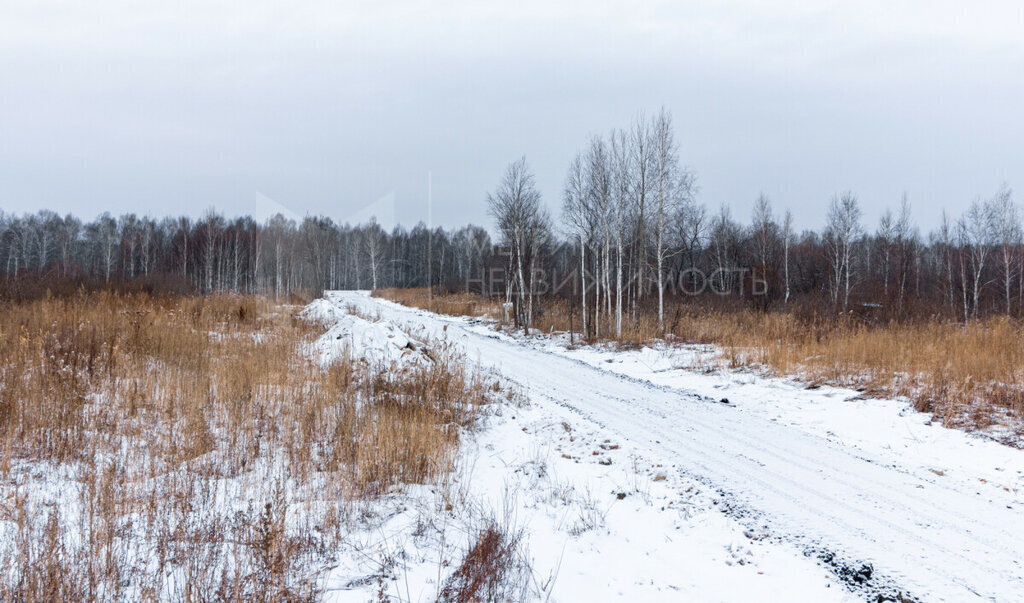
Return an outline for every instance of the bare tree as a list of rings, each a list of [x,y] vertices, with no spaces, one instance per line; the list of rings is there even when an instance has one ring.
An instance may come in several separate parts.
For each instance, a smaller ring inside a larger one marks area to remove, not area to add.
[[[142,223],[140,244],[141,264],[143,274],[149,276],[151,263],[153,259],[153,247],[155,235],[155,224],[151,218],[145,218]]]
[[[770,202],[766,195],[761,193],[755,203],[753,211],[752,227],[756,249],[756,260],[759,265],[766,267],[773,262],[776,245],[778,228],[775,222]]]
[[[538,265],[545,250],[552,245],[553,237],[550,217],[546,209],[538,204],[538,209],[533,218],[527,224],[528,261],[529,271],[527,275],[528,283],[527,287],[528,293],[526,315],[526,324],[532,325],[535,304],[539,299],[538,288],[535,283],[539,276],[538,271]]]
[[[664,309],[665,263],[670,253],[666,238],[672,221],[678,214],[680,206],[690,201],[694,183],[692,173],[679,166],[677,145],[675,141],[671,114],[662,109],[654,123],[652,141],[653,171],[653,186],[655,197],[655,205],[653,215],[653,225],[655,241],[656,278],[658,293],[658,310],[659,330],[663,335],[665,331]]]
[[[55,212],[48,210],[43,210],[38,213],[37,224],[38,224],[36,240],[38,257],[38,268],[41,272],[50,262],[51,251],[59,235],[61,228],[61,219]]]
[[[578,152],[572,162],[567,176],[563,196],[563,218],[579,241],[581,296],[582,320],[582,331],[585,337],[589,337],[587,317],[586,289],[587,291],[586,270],[587,238],[592,234],[592,226],[587,205],[587,194],[586,173],[582,155]]]
[[[861,213],[856,197],[849,191],[834,198],[829,208],[826,232],[826,239],[831,265],[831,289],[833,306],[838,306],[841,293],[843,311],[848,308],[851,285],[853,246],[861,231],[860,219]]]
[[[1013,277],[1013,271],[1014,251],[1020,240],[1020,223],[1018,211],[1012,199],[1012,191],[1004,184],[991,202],[991,207],[994,232],[994,237],[1000,248],[1002,263],[1002,275],[1004,294],[1005,312],[1008,317],[1011,313],[1011,285]]]
[[[204,290],[208,293],[214,291],[214,265],[219,237],[223,229],[222,223],[223,219],[211,209],[205,214],[201,227],[201,231],[203,238],[203,269],[205,280],[205,286]]]
[[[61,255],[62,271],[65,276],[68,274],[69,267],[71,266],[76,244],[80,235],[82,227],[81,221],[73,216],[69,214],[62,221],[59,242]]]
[[[107,213],[104,214],[98,218],[99,233],[105,281],[109,283],[114,265],[114,253],[118,244],[117,222]]]
[[[586,157],[588,206],[595,226],[595,255],[593,263],[595,270],[595,299],[594,332],[596,336],[600,336],[600,318],[603,292],[606,313],[610,316],[611,312],[610,260],[612,211],[612,191],[613,187],[609,155],[606,143],[600,137],[594,137],[591,141]]]
[[[688,274],[691,280],[689,286],[694,286],[693,280],[696,276],[693,272],[696,268],[698,255],[704,245],[707,233],[707,211],[705,206],[696,202],[692,197],[682,202],[677,210],[675,221],[677,237],[685,267],[681,272],[680,277],[684,274]]]
[[[189,238],[190,222],[188,217],[181,217],[178,224],[181,232],[182,242],[182,276],[187,278],[188,274],[188,265],[189,249],[188,242]]]
[[[374,218],[371,218],[371,220],[362,231],[362,239],[363,249],[369,262],[371,273],[371,283],[374,290],[378,289],[378,268],[383,260],[385,245],[385,234]]]
[[[498,228],[510,250],[510,265],[514,271],[513,285],[517,287],[519,300],[519,313],[524,331],[528,334],[530,325],[526,313],[527,295],[532,296],[532,291],[527,292],[527,282],[524,275],[524,256],[528,249],[532,248],[534,241],[528,239],[535,224],[538,220],[540,207],[540,194],[536,189],[533,176],[524,157],[509,165],[497,190],[487,197],[490,212],[497,222]]]
[[[713,220],[711,226],[711,240],[713,251],[715,268],[708,282],[714,292],[724,295],[733,289],[739,259],[738,254],[741,236],[741,227],[732,219],[729,207],[723,204],[720,208],[718,214]]]
[[[135,267],[136,247],[138,246],[140,237],[139,228],[140,227],[138,219],[134,214],[126,214],[121,216],[119,220],[120,238],[121,238],[124,255],[122,259],[122,272],[126,274],[129,278],[134,278],[135,274]]]
[[[273,261],[272,265],[274,273],[273,278],[275,298],[278,298],[286,292],[289,282],[286,272],[289,262],[285,254],[290,255],[289,251],[291,236],[296,230],[295,222],[279,213],[268,219],[264,227],[264,231],[273,243],[272,251],[273,255]],[[357,258],[357,253],[352,252],[353,259]],[[360,286],[357,281],[356,287]]]
[[[263,230],[253,224],[249,234],[249,247],[250,253],[249,262],[251,287],[265,290],[260,281],[260,269],[263,259]]]
[[[959,223],[960,236],[963,244],[967,249],[971,269],[972,285],[972,295],[971,299],[973,306],[971,313],[974,317],[978,316],[981,292],[984,286],[982,279],[986,261],[991,250],[991,246],[995,230],[993,204],[975,200],[971,205]],[[965,302],[965,321],[967,318],[966,300]],[[967,285],[964,280],[965,294]]]
[[[621,337],[623,310],[623,273],[624,237],[630,209],[629,204],[632,185],[632,177],[626,132],[620,131],[613,131],[610,136],[610,168],[612,183],[612,195],[609,226],[612,230],[616,248],[615,321],[615,337]]]
[[[901,311],[903,310],[908,280],[912,267],[918,267],[917,274],[920,275],[919,264],[920,256],[917,252],[918,240],[918,235],[912,224],[911,211],[911,205],[905,193],[902,198],[899,211],[893,227],[893,235],[897,257],[897,275],[898,279],[897,308]],[[919,283],[915,290],[919,292]]]
[[[955,301],[952,258],[951,248],[952,248],[953,227],[949,219],[947,212],[943,209],[942,216],[938,235],[936,235],[939,242],[941,255],[941,266],[940,270],[943,274],[942,281],[943,293],[949,305],[949,310],[952,315],[955,315]]]
[[[636,118],[631,129],[629,144],[631,151],[631,162],[634,172],[632,180],[635,220],[635,225],[637,304],[643,295],[645,273],[647,269],[647,205],[651,187],[652,173],[655,169],[654,162],[655,143],[652,139],[652,125],[641,113]]]
[[[788,304],[791,295],[790,282],[790,273],[789,269],[790,263],[790,250],[792,234],[792,225],[793,217],[791,212],[787,209],[784,216],[783,223],[784,273],[784,285],[785,289],[784,298],[784,303]]]
[[[880,251],[882,258],[882,268],[883,294],[887,301],[889,298],[889,276],[893,243],[895,236],[895,221],[893,217],[891,209],[887,209],[880,218],[879,225],[875,236],[877,244],[881,247]]]
[[[237,219],[232,228],[232,241],[231,245],[232,249],[232,291],[236,293],[240,291],[241,262],[241,235],[243,223],[243,219]]]
[[[19,247],[21,254],[21,264],[25,270],[31,270],[31,255],[33,247],[38,234],[38,222],[35,216],[26,216],[20,222],[20,228],[16,229],[19,241]],[[17,274],[17,266],[15,272]]]

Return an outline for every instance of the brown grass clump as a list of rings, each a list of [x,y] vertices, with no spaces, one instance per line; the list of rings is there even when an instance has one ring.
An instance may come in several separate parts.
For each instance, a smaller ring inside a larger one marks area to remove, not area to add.
[[[524,590],[523,577],[523,566],[520,556],[520,535],[511,534],[491,522],[480,530],[461,563],[446,580],[437,600],[448,603],[470,603],[480,601],[508,601],[522,599],[518,594]]]
[[[348,355],[325,367],[303,351],[320,330],[290,309],[260,298],[231,296],[168,298],[101,292],[4,304],[0,311],[0,569],[0,600],[158,599],[314,599],[354,507],[401,484],[432,482],[451,470],[462,428],[471,426],[488,388],[448,350],[429,368],[395,371],[358,362]]]
[[[970,429],[983,429],[994,425],[1007,427],[1015,434],[1006,441],[1021,437],[1024,424],[1024,336],[1018,323],[1001,317],[978,320],[967,325],[939,320],[904,323],[869,324],[855,317],[808,314],[784,311],[763,312],[747,309],[718,310],[698,303],[670,300],[665,305],[666,334],[674,341],[717,345],[720,350],[719,361],[731,368],[754,366],[777,375],[795,375],[813,385],[825,383],[853,387],[873,396],[906,396],[922,412],[932,413],[946,425]],[[425,289],[384,291],[378,294],[398,302],[445,313],[500,317],[498,298],[478,298],[474,305],[465,293],[448,303],[445,296],[435,294],[428,305]],[[614,338],[612,322],[602,317],[600,328],[602,339],[627,347],[647,344],[663,337],[658,327],[656,306],[642,305],[637,316],[624,316],[622,336]],[[570,330],[569,301],[545,298],[535,317],[535,328],[542,332]],[[582,324],[576,307],[571,325],[578,334]]]

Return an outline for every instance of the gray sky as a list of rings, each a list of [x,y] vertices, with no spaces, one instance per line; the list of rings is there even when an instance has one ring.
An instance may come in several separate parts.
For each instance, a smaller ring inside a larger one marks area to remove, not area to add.
[[[483,200],[509,161],[525,154],[556,217],[567,163],[591,134],[626,125],[640,111],[655,112],[663,105],[673,112],[683,161],[697,173],[701,200],[713,209],[726,202],[743,222],[760,190],[768,195],[777,209],[792,208],[800,228],[821,226],[829,198],[840,190],[858,194],[872,228],[880,212],[907,191],[921,226],[936,226],[942,207],[958,214],[974,197],[994,194],[1002,182],[1024,188],[1024,3],[948,1],[598,3],[588,2],[220,2],[208,0],[153,3],[101,0],[86,3],[0,0],[0,209],[19,212],[48,208],[92,218],[96,213],[200,214],[208,208],[263,217],[277,211],[361,220],[374,211],[409,225],[426,217],[427,173],[433,173],[433,222],[449,226],[470,221],[490,225]]]

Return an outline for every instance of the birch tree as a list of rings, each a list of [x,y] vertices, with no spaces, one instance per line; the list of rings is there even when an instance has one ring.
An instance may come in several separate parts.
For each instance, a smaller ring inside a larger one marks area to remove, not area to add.
[[[68,213],[62,221],[59,242],[61,254],[61,268],[64,275],[66,276],[72,263],[78,241],[82,228],[82,224],[80,220]]]
[[[898,263],[897,267],[897,308],[901,311],[903,310],[908,280],[912,267],[918,265],[919,257],[917,253],[918,237],[912,223],[910,202],[904,193],[893,229],[894,240]]]
[[[623,274],[624,236],[630,210],[630,193],[632,186],[632,178],[627,136],[624,131],[612,131],[610,138],[610,168],[612,185],[611,190],[612,195],[609,227],[613,233],[616,250],[615,317],[615,336],[621,338],[623,311]]]
[[[540,208],[540,194],[536,189],[533,176],[524,157],[508,165],[501,183],[495,192],[487,197],[489,211],[496,221],[505,243],[510,248],[510,264],[514,271],[513,286],[517,288],[519,301],[519,313],[524,333],[529,334],[529,318],[526,314],[527,295],[532,296],[532,291],[527,292],[527,281],[524,275],[524,255],[534,242],[526,239],[538,220]]]
[[[713,219],[711,226],[711,239],[715,269],[708,281],[714,292],[724,295],[733,289],[737,263],[737,255],[741,234],[741,227],[731,218],[731,212],[728,206],[724,204],[720,206],[718,215]]]
[[[99,226],[99,233],[105,282],[110,282],[112,272],[114,265],[114,255],[118,244],[117,229],[117,223],[108,213],[104,213],[98,220]]]
[[[586,269],[587,239],[590,235],[592,228],[587,205],[587,195],[586,172],[582,155],[577,153],[570,165],[563,193],[563,219],[579,242],[582,321],[582,331],[585,337],[589,337],[587,317],[587,292]]]
[[[693,187],[693,178],[690,172],[680,167],[678,157],[678,150],[674,134],[671,114],[662,109],[654,123],[652,142],[652,150],[654,170],[653,177],[653,191],[655,195],[655,204],[652,221],[655,241],[656,282],[658,293],[658,312],[659,330],[663,335],[665,331],[664,306],[665,274],[665,264],[670,252],[667,239],[671,223],[678,214],[682,205],[690,200]]]
[[[612,196],[612,182],[607,145],[601,137],[593,137],[586,156],[588,206],[595,226],[595,244],[593,265],[595,269],[595,301],[594,328],[595,336],[600,336],[600,318],[603,293],[606,315],[611,315],[610,258]]]
[[[652,126],[642,113],[635,118],[631,131],[629,143],[634,174],[632,181],[635,219],[635,242],[637,297],[637,307],[644,291],[643,283],[647,267],[647,244],[648,240],[647,229],[647,207],[651,184],[651,175],[654,163],[654,148],[655,144],[652,140]]]
[[[1012,199],[1012,191],[1004,185],[992,200],[992,215],[995,239],[999,246],[1002,263],[1002,276],[1005,307],[1005,312],[1008,317],[1011,313],[1011,286],[1014,269],[1014,252],[1020,238],[1020,225],[1018,211]]]
[[[961,219],[959,225],[959,230],[963,245],[966,249],[971,269],[972,284],[971,295],[972,308],[971,313],[974,317],[978,317],[981,292],[984,286],[982,279],[987,259],[991,250],[991,245],[995,229],[994,222],[993,204],[975,200]],[[965,322],[967,317],[966,300],[965,298]],[[966,293],[967,284],[964,279],[964,288]]]
[[[790,263],[790,248],[792,236],[792,223],[793,219],[792,214],[789,210],[786,210],[783,221],[783,249],[784,259],[783,263],[784,271],[784,303],[788,305],[791,293],[790,284],[790,273],[789,269]]]
[[[370,268],[372,290],[378,289],[378,270],[384,256],[385,234],[374,218],[362,229],[362,246]]]
[[[861,213],[856,197],[849,191],[834,198],[830,204],[826,234],[826,238],[831,267],[831,289],[833,306],[838,306],[841,297],[842,307],[844,311],[848,308],[852,270],[853,246],[861,231],[860,219]]]
[[[773,262],[773,254],[776,248],[777,232],[777,226],[774,220],[771,204],[767,196],[762,193],[755,202],[753,212],[752,227],[756,249],[756,260],[759,265],[766,267]]]
[[[880,248],[880,252],[882,264],[883,294],[887,301],[889,298],[889,276],[891,260],[893,241],[895,237],[895,221],[893,217],[891,209],[887,209],[880,218],[879,225],[875,237],[877,244]]]

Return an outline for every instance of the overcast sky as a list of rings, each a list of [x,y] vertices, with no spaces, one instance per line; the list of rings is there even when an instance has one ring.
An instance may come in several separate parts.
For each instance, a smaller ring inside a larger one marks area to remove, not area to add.
[[[701,201],[713,208],[728,203],[735,217],[748,221],[753,201],[762,190],[778,209],[792,208],[800,228],[820,227],[831,195],[849,189],[860,197],[872,228],[882,210],[908,193],[917,219],[926,229],[936,225],[943,207],[957,214],[975,197],[992,195],[1002,183],[1024,188],[1024,3],[1012,1],[706,2],[657,3],[533,2],[220,2],[208,0],[171,2],[0,0],[0,210],[19,212],[47,208],[91,218],[100,211],[199,215],[211,206],[228,214],[317,214],[358,222],[372,213],[410,225],[426,217],[428,174],[432,174],[433,222],[449,226],[470,221],[489,225],[484,199],[510,161],[525,154],[556,217],[567,163],[588,138],[664,106],[673,112],[682,160],[697,173]]]

